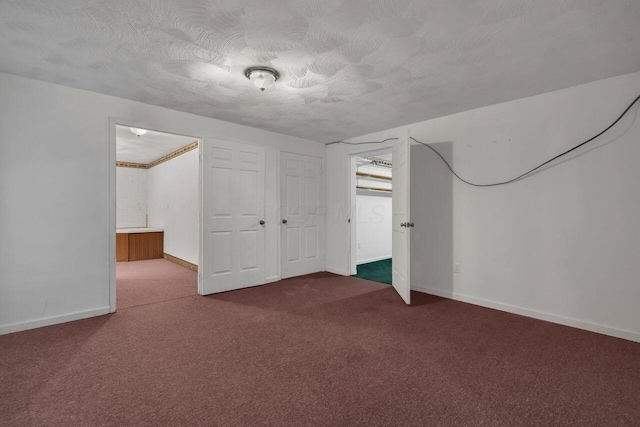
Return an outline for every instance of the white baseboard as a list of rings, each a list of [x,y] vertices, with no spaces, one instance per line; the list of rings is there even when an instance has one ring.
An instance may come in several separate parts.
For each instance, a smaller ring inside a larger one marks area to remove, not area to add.
[[[272,277],[267,277],[265,280],[265,284],[270,283],[276,282],[281,280],[280,276],[270,276]]]
[[[110,306],[100,308],[61,315],[48,317],[39,319],[0,325],[0,335],[31,329],[58,324],[83,319],[102,315],[110,313]]]
[[[465,295],[453,292],[436,289],[420,286],[412,286],[412,290],[439,296],[450,299],[507,312],[572,327],[637,342],[640,342],[640,333],[635,332],[628,330],[616,328],[549,313],[523,307]]]
[[[346,271],[338,269],[335,269],[328,267],[326,269],[327,273],[328,272],[339,275],[346,276],[350,276],[350,274]]]
[[[373,262],[379,261],[392,258],[392,255],[390,254],[386,256],[376,257],[368,259],[357,261],[357,265]]]

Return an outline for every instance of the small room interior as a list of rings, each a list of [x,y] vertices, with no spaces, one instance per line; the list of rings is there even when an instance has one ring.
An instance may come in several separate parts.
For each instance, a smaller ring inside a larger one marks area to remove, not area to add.
[[[640,1],[552,0],[342,0],[144,1],[0,0],[0,426],[141,426],[350,425],[640,426],[640,191]]]
[[[355,193],[352,190],[352,196],[355,195],[355,206],[354,224],[355,241],[351,243],[354,247],[351,256],[355,258],[355,271],[352,276],[381,283],[391,284],[392,274],[392,158],[390,149],[353,155]]]
[[[116,285],[117,307],[121,309],[156,301],[159,297],[170,298],[196,294],[199,251],[199,143],[197,138],[161,132],[128,126],[116,125]]]

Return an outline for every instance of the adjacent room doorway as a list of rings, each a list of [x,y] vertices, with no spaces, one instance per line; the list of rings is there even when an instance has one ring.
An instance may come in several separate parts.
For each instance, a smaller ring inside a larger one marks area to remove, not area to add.
[[[392,153],[389,149],[353,155],[351,161],[352,187],[352,196],[355,200],[354,211],[352,218],[353,241],[352,247],[352,276],[392,285],[392,206],[393,190]]]
[[[137,127],[114,124],[115,146],[115,261],[115,276],[112,293],[112,311],[115,303],[120,309],[198,294],[198,267],[200,248],[200,183],[199,138]]]

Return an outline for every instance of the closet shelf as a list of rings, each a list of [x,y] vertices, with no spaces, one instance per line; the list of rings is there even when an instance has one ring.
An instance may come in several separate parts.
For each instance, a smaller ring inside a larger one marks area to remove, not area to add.
[[[383,188],[364,186],[356,186],[356,189],[360,189],[367,190],[377,191],[392,192],[392,189]]]

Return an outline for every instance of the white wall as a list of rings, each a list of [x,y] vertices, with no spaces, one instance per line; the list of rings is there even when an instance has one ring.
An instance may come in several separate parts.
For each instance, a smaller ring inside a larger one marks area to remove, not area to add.
[[[148,169],[148,204],[149,226],[164,228],[164,252],[194,264],[198,265],[199,245],[199,150],[195,149]]]
[[[117,184],[116,195],[116,228],[142,227],[146,227],[147,205],[147,170],[143,169],[118,167],[116,169],[116,180]]]
[[[640,192],[636,189],[640,178],[640,123],[636,122],[637,107],[613,131],[572,158],[515,184],[500,187],[478,188],[445,178],[444,171],[432,154],[423,154],[425,178],[421,179],[412,160],[412,220],[416,225],[412,240],[412,288],[478,304],[640,341],[640,289],[636,267],[640,264]],[[408,126],[412,136],[424,141],[438,144],[460,175],[470,180],[487,183],[511,178],[595,134],[612,122],[640,92],[640,72],[532,97],[487,107]],[[354,152],[354,147],[331,145],[327,153],[328,208],[329,212],[327,270],[348,271],[347,211],[348,189],[348,164],[345,153]],[[361,137],[353,141],[398,136],[404,127]],[[445,204],[436,220],[426,214],[429,201]],[[461,273],[451,274],[452,263],[461,263]],[[439,236],[431,221],[446,228]],[[418,150],[427,147],[414,147],[412,155]],[[422,196],[423,204],[416,203]]]
[[[8,332],[106,313],[115,302],[110,292],[110,281],[115,281],[109,260],[115,258],[115,217],[110,221],[110,212],[115,212],[115,197],[111,198],[109,185],[115,185],[115,146],[110,148],[110,117],[117,123],[199,137],[212,137],[262,145],[267,148],[267,203],[272,212],[277,212],[278,159],[280,150],[324,157],[325,147],[319,143],[99,94],[0,73],[0,249],[0,333]],[[267,223],[267,276],[278,278],[279,272],[279,226],[275,220]]]
[[[356,196],[357,258],[357,264],[367,263],[384,259],[391,258],[392,248],[391,242],[392,226],[392,198],[390,193],[377,193],[363,190],[359,190]]]

